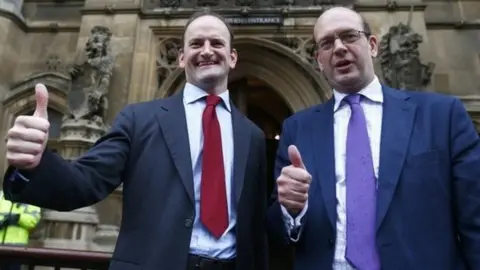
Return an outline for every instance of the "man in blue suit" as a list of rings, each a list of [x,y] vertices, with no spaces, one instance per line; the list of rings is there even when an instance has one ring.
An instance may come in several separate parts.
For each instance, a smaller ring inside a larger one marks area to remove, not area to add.
[[[295,114],[284,122],[275,167],[277,185],[273,204],[269,207],[268,220],[270,236],[279,244],[294,244],[294,269],[301,270],[381,270],[449,270],[480,269],[480,143],[478,135],[462,103],[456,98],[433,93],[401,91],[381,85],[374,73],[373,58],[377,55],[378,42],[361,16],[350,9],[337,7],[327,11],[319,17],[314,30],[315,40],[318,46],[317,62],[334,90],[333,97],[324,104],[318,105]],[[291,214],[285,219],[285,213]]]
[[[168,98],[129,105],[120,112],[107,135],[102,138],[83,156],[73,162],[69,162],[45,148],[49,125],[47,112],[48,92],[43,84],[36,87],[37,106],[33,116],[19,116],[8,134],[6,155],[10,166],[3,181],[7,199],[62,211],[66,211],[94,204],[105,198],[123,182],[123,215],[120,232],[110,266],[111,270],[246,270],[267,270],[267,259],[265,229],[266,199],[265,141],[263,132],[232,105],[227,88],[228,72],[236,65],[237,53],[232,47],[233,33],[223,18],[213,13],[196,13],[187,23],[184,34],[184,45],[179,57],[180,67],[184,68],[187,82],[182,92]]]

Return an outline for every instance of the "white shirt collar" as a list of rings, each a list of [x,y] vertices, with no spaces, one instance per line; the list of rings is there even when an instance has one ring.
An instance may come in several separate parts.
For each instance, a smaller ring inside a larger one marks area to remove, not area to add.
[[[185,104],[189,104],[195,102],[204,97],[208,95],[208,93],[202,89],[192,84],[188,83],[187,82],[184,88],[183,97]],[[218,95],[222,100],[225,107],[229,112],[231,111],[229,95],[229,91],[228,90]]]
[[[383,103],[383,94],[382,87],[377,76],[375,76],[371,83],[361,90],[358,93],[369,99],[371,101],[379,103]],[[333,90],[334,98],[335,98],[334,111],[335,112],[338,110],[343,100],[348,94],[337,92],[339,91]]]

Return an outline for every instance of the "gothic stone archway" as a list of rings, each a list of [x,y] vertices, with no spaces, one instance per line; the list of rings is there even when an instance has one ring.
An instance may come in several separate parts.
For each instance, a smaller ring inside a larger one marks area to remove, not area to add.
[[[67,110],[67,93],[70,86],[70,79],[66,76],[62,74],[53,72],[48,72],[44,73],[37,73],[26,77],[21,81],[13,85],[8,93],[2,102],[2,138],[6,138],[6,133],[11,126],[16,116],[31,113],[35,108],[35,93],[34,88],[37,83],[42,83],[46,85],[49,90],[49,115],[52,128],[59,130],[60,126],[61,118]],[[0,166],[0,170],[4,171],[6,169],[7,163],[6,159],[2,159]],[[54,138],[49,143],[49,145],[56,145],[58,138]],[[5,151],[5,142],[0,145],[0,151]]]
[[[331,95],[330,89],[327,83],[316,69],[307,59],[296,53],[288,47],[273,41],[261,38],[247,37],[243,37],[235,40],[233,46],[238,51],[239,59],[237,66],[230,74],[229,80],[233,81],[246,76],[254,76],[263,81],[276,91],[283,99],[287,104],[290,110],[294,112],[327,100]],[[182,88],[185,82],[183,70],[177,69],[168,74],[156,94],[156,98],[160,98],[168,96],[174,93]]]

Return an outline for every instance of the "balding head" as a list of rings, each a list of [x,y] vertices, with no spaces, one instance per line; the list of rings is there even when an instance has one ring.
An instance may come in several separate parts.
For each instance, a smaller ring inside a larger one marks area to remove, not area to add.
[[[341,92],[356,92],[361,90],[373,80],[374,76],[373,62],[372,57],[376,56],[378,46],[376,37],[372,36],[370,32],[370,27],[358,13],[348,8],[342,7],[334,7],[324,12],[317,20],[314,30],[314,37],[318,47],[317,60],[320,68],[323,72],[333,88]]]
[[[370,34],[371,32],[369,25],[366,22],[359,13],[349,8],[343,7],[333,7],[329,9],[328,9],[321,14],[317,20],[314,29],[314,35],[315,35],[319,28],[323,26],[321,25],[326,25],[321,23],[325,21],[330,22],[335,18],[343,18],[347,17],[356,18],[359,20],[352,20],[353,22],[351,23],[356,23],[362,25],[362,30]]]

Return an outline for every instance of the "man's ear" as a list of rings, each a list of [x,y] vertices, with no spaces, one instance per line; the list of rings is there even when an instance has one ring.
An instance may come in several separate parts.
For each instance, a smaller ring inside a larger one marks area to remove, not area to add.
[[[179,49],[178,60],[178,64],[180,68],[185,68],[184,55],[184,51],[183,49]]]
[[[236,50],[235,49],[231,49],[231,51],[230,55],[231,59],[230,68],[233,69],[235,68],[238,58],[238,55]]]
[[[378,53],[378,40],[376,36],[372,35],[371,35],[368,40],[369,42],[369,47],[371,54],[373,58],[377,57]]]

